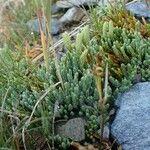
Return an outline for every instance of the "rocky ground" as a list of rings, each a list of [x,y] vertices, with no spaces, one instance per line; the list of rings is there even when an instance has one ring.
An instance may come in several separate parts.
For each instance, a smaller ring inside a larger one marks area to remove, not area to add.
[[[149,103],[150,97],[150,82],[144,83],[139,83],[134,86],[127,92],[119,96],[116,102],[117,111],[116,116],[112,124],[105,127],[104,132],[105,137],[109,139],[110,135],[117,140],[119,144],[121,144],[124,150],[150,150],[149,143],[150,140],[148,136],[149,134],[150,119],[149,118],[150,110],[149,112],[150,107]],[[61,46],[62,41],[61,40],[62,34],[67,31],[74,37],[78,31],[80,26],[85,25],[88,21],[88,15],[85,10],[89,9],[89,6],[102,5],[108,5],[109,3],[107,0],[104,0],[103,2],[95,0],[71,0],[67,1],[61,0],[52,5],[52,12],[51,33],[53,38],[55,49],[58,50],[58,58],[60,59],[64,54],[66,50],[65,48]],[[64,120],[61,122],[56,123],[56,133],[67,137],[77,142],[79,142],[85,139],[85,129],[86,121],[80,117],[72,119],[68,120],[69,121]],[[143,17],[148,22],[150,22],[150,10],[147,3],[139,1],[133,1],[131,2],[126,2],[126,9],[132,13],[141,21]],[[31,33],[35,32],[40,35],[39,27],[39,23],[37,18],[26,21],[26,26]],[[36,61],[43,57],[42,51],[38,50],[40,51],[33,56],[34,50],[31,56]],[[19,7],[19,5],[25,4],[23,0],[14,1],[14,7]],[[94,147],[86,148],[81,146],[80,150],[98,150]],[[44,18],[41,19],[42,23],[43,31],[45,31],[46,27]],[[5,3],[6,8],[11,4]],[[3,32],[3,29],[0,30],[0,36]],[[113,0],[110,3],[114,3]]]
[[[64,1],[66,0],[58,1],[52,6],[52,12],[53,16],[51,26],[51,32],[53,36],[53,40],[56,45],[55,49],[58,45],[59,46],[58,50],[60,53],[58,53],[58,57],[64,53],[65,52],[60,45],[61,41],[59,41],[61,38],[63,33],[65,32],[72,33],[72,37],[74,37],[79,30],[78,29],[88,21],[88,15],[86,11],[86,9],[90,6],[94,6],[98,5],[100,6],[107,5],[110,3],[115,5],[115,1],[113,0],[103,0],[105,1],[92,0],[86,1],[88,0],[79,0],[81,1],[76,0]],[[142,19],[143,16],[148,22],[150,19],[150,11],[147,5],[147,3],[134,0],[136,1],[126,1],[126,9],[132,13],[140,20]],[[35,32],[39,33],[39,30],[38,19],[34,19],[27,22],[27,25],[31,32]],[[45,31],[45,23],[44,19],[42,20],[43,28]],[[60,12],[63,11],[63,14],[60,15]],[[84,9],[81,7],[85,7]]]

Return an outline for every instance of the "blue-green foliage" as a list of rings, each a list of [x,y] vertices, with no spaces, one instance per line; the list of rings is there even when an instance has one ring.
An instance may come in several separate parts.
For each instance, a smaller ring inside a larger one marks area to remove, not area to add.
[[[84,117],[87,122],[86,135],[89,137],[99,129],[100,117],[100,113],[98,103],[99,98],[95,83],[93,72],[96,62],[96,58],[99,56],[102,60],[98,67],[102,68],[102,70],[105,70],[104,65],[107,60],[109,67],[109,77],[108,98],[108,102],[110,106],[106,111],[111,110],[115,97],[126,90],[136,82],[150,81],[150,38],[146,39],[138,32],[129,31],[124,28],[114,27],[112,21],[105,21],[100,30],[98,35],[90,34],[87,26],[82,30],[84,31],[78,34],[76,42],[69,44],[69,48],[62,60],[58,62],[60,74],[62,78],[63,86],[60,84],[52,89],[37,107],[32,120],[39,118],[40,122],[30,125],[29,129],[38,127],[42,133],[42,130],[51,144],[52,138],[52,122],[55,115],[55,120],[64,119],[66,120],[75,117]],[[49,63],[49,69],[48,73],[43,65],[39,66],[32,64],[30,60],[21,56],[18,52],[11,51],[7,48],[3,48],[0,53],[0,99],[1,97],[0,103],[4,110],[10,111],[14,113],[16,112],[28,116],[30,115],[37,101],[44,92],[51,86],[59,82],[55,61],[52,59]],[[69,139],[64,139],[58,135],[53,139],[58,142],[58,146],[64,149],[69,142]],[[58,105],[57,114],[54,113],[54,108],[57,101]],[[9,138],[12,132],[9,126],[10,134],[5,135],[5,139]],[[67,36],[65,44],[71,39]],[[24,119],[20,115],[19,120]],[[104,81],[104,76],[102,76],[102,81]],[[47,118],[49,120],[44,122]]]

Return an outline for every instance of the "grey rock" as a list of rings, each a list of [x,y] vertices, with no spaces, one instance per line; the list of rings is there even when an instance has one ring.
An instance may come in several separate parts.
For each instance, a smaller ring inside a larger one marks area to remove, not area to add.
[[[80,118],[73,118],[75,119],[70,119],[67,123],[57,124],[56,127],[56,134],[60,134],[58,135],[62,136],[72,139],[74,141],[81,141],[85,139],[85,125],[86,123],[84,119]]]
[[[150,82],[146,82],[142,83],[139,83],[135,85],[128,91],[121,95],[119,97],[116,104],[118,108],[118,110],[115,119],[112,124],[111,127],[111,133],[116,140],[121,144],[123,149],[126,150],[150,150],[150,135],[149,137],[150,129]]]
[[[96,4],[101,0],[60,0],[56,2],[56,4],[58,7],[65,8],[70,8],[75,6],[88,5],[92,5]]]
[[[115,0],[60,0],[56,2],[56,5],[61,8],[70,8],[75,6],[79,7],[80,6],[84,6],[99,5],[107,5],[111,3],[111,4],[115,2]],[[124,1],[126,2],[127,0]]]
[[[52,18],[51,23],[51,34],[54,35],[58,34],[60,32],[61,28],[62,27],[60,22],[56,19]],[[28,28],[30,28],[28,29],[32,31],[30,32],[35,32],[40,33],[39,22],[39,20],[37,19],[33,19],[35,20],[31,20],[26,23]],[[43,31],[47,30],[46,29],[46,23],[45,19],[41,19],[42,27]]]
[[[114,0],[100,0],[98,3],[99,6],[106,6],[111,4],[112,5],[115,7],[120,3],[121,5],[122,1]],[[130,0],[125,0],[122,2],[125,2],[125,4]]]
[[[143,17],[147,19],[150,19],[150,8],[148,8],[147,4],[144,2],[134,1],[136,2],[133,2],[126,4],[126,9],[132,13],[136,16],[140,18]]]
[[[55,4],[53,4],[52,7],[52,14],[60,13],[58,12],[61,11],[61,8],[59,7]]]
[[[65,24],[75,21],[73,22],[79,22],[83,17],[85,15],[82,9],[77,7],[73,7],[71,8],[60,18],[60,22],[62,23],[66,23]]]

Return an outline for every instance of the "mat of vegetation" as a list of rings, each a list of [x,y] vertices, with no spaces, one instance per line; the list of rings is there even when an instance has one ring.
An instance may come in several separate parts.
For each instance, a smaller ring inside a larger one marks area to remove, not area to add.
[[[150,81],[150,26],[144,21],[138,21],[122,7],[116,8],[110,7],[102,8],[100,7],[93,9],[90,15],[90,23],[81,29],[81,31],[77,36],[74,43],[66,32],[63,36],[64,46],[66,47],[67,51],[65,55],[60,61],[55,58],[48,58],[48,62],[41,65],[33,64],[31,60],[21,52],[6,46],[0,51],[0,106],[0,147],[11,149],[35,149],[40,146],[58,149],[67,149],[71,143],[72,139],[65,138],[55,134],[54,129],[55,122],[61,120],[68,120],[72,118],[79,117],[83,118],[87,121],[86,128],[86,137],[85,141],[91,142],[93,141],[95,133],[100,129],[103,134],[104,127],[111,121],[110,113],[113,108],[114,101],[118,94],[124,92],[136,82]],[[106,148],[101,141],[99,144],[100,149],[104,149]],[[101,133],[99,138],[102,142],[103,137]],[[36,139],[39,137],[40,141]]]

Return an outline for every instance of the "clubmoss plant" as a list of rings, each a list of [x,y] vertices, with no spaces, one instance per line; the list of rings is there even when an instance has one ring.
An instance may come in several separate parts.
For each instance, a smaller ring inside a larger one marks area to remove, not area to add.
[[[64,45],[68,50],[60,62],[58,59],[56,65],[56,58],[49,59],[46,66],[42,64],[38,66],[35,64],[27,57],[22,56],[21,51],[10,50],[9,47],[5,47],[1,50],[0,57],[0,75],[0,96],[2,100],[0,102],[1,128],[2,138],[0,138],[0,146],[10,148],[21,146],[23,145],[27,149],[36,149],[37,142],[35,133],[38,133],[44,142],[46,147],[61,149],[66,149],[72,140],[68,138],[55,135],[54,128],[55,121],[64,120],[68,120],[75,117],[83,117],[86,121],[86,140],[92,141],[96,132],[100,129],[101,131],[100,138],[103,142],[103,133],[104,127],[109,121],[109,113],[113,107],[115,98],[121,93],[125,91],[135,83],[138,82],[150,81],[150,72],[149,68],[150,64],[150,45],[149,32],[146,27],[147,27],[146,23],[143,28],[147,32],[144,32],[138,28],[139,23],[135,18],[132,20],[132,15],[128,14],[133,22],[128,20],[131,24],[128,24],[126,18],[121,18],[124,14],[123,10],[112,9],[104,8],[101,12],[97,7],[94,13],[98,13],[99,17],[88,25],[81,29],[76,38],[75,42],[72,41],[69,36],[65,33],[63,37]],[[124,19],[124,23],[117,23],[111,12],[115,10],[121,15],[114,14],[121,20]],[[58,107],[56,112],[55,109],[56,103]],[[50,90],[49,90],[51,86],[54,87]],[[147,33],[145,37],[143,33]],[[132,23],[132,28],[129,27]],[[136,23],[136,30],[134,27]]]

